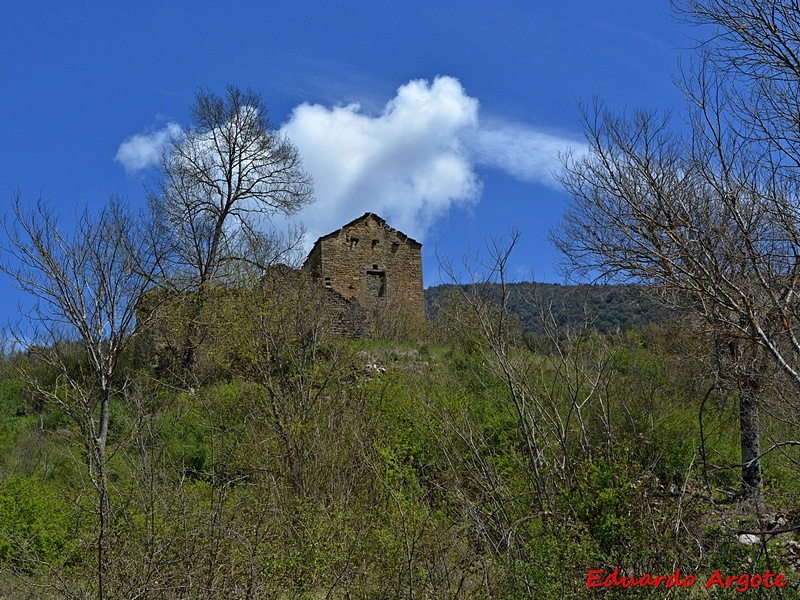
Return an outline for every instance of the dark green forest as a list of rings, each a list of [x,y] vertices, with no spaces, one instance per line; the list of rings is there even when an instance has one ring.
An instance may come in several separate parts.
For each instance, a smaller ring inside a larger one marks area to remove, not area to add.
[[[568,326],[591,328],[603,334],[611,333],[663,323],[677,318],[681,313],[656,302],[638,286],[602,284],[565,285],[548,283],[517,282],[507,284],[509,292],[508,307],[518,321],[522,335],[544,335],[548,325],[564,328]],[[442,303],[454,290],[456,284],[442,284],[425,289],[428,317],[435,320]],[[493,284],[487,292],[494,303],[501,300],[500,284]],[[462,289],[469,289],[465,284]]]

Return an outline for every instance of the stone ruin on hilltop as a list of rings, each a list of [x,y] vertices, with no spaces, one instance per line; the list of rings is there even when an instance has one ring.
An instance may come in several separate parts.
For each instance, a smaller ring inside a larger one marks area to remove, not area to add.
[[[341,335],[363,337],[380,316],[391,314],[417,320],[425,318],[421,249],[422,244],[387,224],[385,220],[371,212],[367,213],[317,240],[305,261],[302,270],[310,275],[313,281],[325,289],[326,301],[334,312],[332,329]]]

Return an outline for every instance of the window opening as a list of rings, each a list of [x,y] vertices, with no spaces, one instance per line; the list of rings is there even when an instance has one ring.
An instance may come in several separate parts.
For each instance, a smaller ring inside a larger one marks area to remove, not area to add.
[[[367,273],[367,295],[371,298],[383,298],[386,294],[386,289],[385,272],[377,270],[369,270]]]

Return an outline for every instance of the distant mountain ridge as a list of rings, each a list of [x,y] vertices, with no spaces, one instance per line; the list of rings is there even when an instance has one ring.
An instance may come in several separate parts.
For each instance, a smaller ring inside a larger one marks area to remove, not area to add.
[[[590,284],[572,285],[526,282],[507,284],[509,295],[509,310],[520,319],[523,332],[529,334],[543,334],[544,330],[539,313],[539,306],[548,306],[557,325],[561,326],[582,324],[588,320],[590,326],[602,333],[606,333],[663,322],[675,316],[675,312],[658,304],[646,296],[639,287],[630,285]],[[425,289],[426,310],[429,318],[434,318],[448,294],[457,290],[457,286],[453,284],[442,284]],[[488,297],[499,301],[501,292],[499,284],[489,284]]]

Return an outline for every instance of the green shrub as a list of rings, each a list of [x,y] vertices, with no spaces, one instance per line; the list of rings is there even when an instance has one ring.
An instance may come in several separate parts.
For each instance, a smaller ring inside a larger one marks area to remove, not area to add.
[[[0,481],[0,561],[22,564],[34,560],[50,562],[57,558],[68,544],[68,509],[47,484],[42,483],[36,479],[13,476]]]

